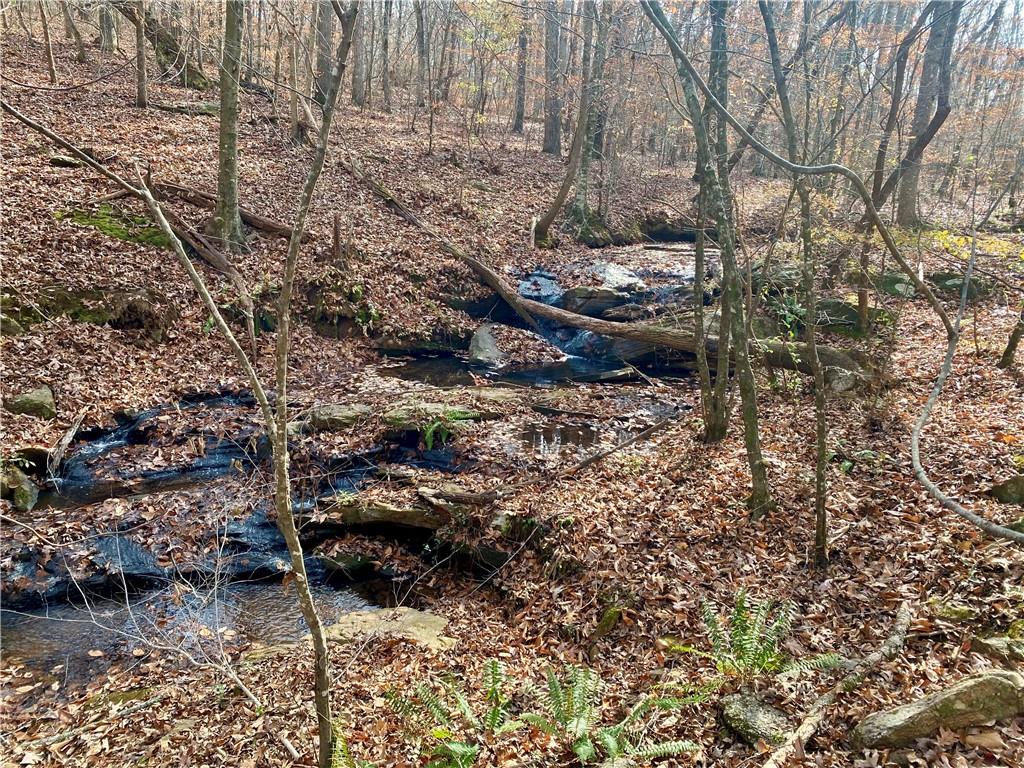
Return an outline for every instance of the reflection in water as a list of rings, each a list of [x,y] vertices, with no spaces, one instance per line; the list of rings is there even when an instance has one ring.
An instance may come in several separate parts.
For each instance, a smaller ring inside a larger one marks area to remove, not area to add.
[[[548,422],[544,424],[531,424],[520,433],[520,440],[524,445],[531,446],[534,453],[541,455],[551,455],[559,453],[565,446],[588,447],[593,445],[598,441],[600,433],[598,429],[588,424],[561,424]]]
[[[527,386],[549,386],[561,382],[577,382],[622,381],[635,377],[635,372],[625,364],[615,361],[593,360],[571,356],[562,361],[527,367],[511,367],[496,369],[473,365],[458,357],[419,357],[396,365],[384,366],[378,369],[381,376],[422,382],[436,387],[470,386],[476,383],[474,376],[497,382],[504,382]]]
[[[175,584],[166,589],[133,595],[129,601],[105,598],[90,601],[88,607],[64,603],[34,612],[0,611],[0,640],[5,665],[18,662],[37,672],[53,674],[58,680],[77,681],[96,676],[117,660],[154,644],[182,648],[194,654],[217,654],[218,635],[229,645],[241,639],[271,644],[299,640],[307,631],[293,587],[287,589],[279,582],[239,582],[217,590],[197,590],[187,585]],[[354,592],[323,585],[312,586],[319,612],[326,623],[336,622],[344,613],[375,608]]]

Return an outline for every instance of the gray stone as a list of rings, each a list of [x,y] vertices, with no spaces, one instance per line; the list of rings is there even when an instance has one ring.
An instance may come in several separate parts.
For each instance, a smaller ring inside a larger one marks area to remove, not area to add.
[[[9,398],[4,401],[4,407],[11,413],[28,415],[44,419],[51,419],[56,417],[56,408],[53,393],[49,386],[44,385],[33,390]]]
[[[877,285],[882,292],[893,296],[908,298],[913,298],[916,294],[916,288],[908,276],[901,272],[891,272],[883,274],[878,278]]]
[[[77,168],[82,166],[83,162],[76,158],[64,155],[53,155],[50,159],[50,165],[52,166],[66,168]]]
[[[329,431],[345,429],[352,426],[362,420],[372,416],[373,412],[370,407],[362,404],[327,404],[313,407],[305,421],[313,431]]]
[[[482,325],[474,332],[469,345],[469,362],[474,364],[496,366],[501,364],[503,356],[498,346],[492,330],[494,326],[491,322]]]
[[[997,485],[990,490],[990,494],[1002,503],[1024,505],[1024,475],[1017,475]]]
[[[958,295],[962,294],[965,275],[957,272],[936,272],[928,275],[928,279],[938,290],[950,294]],[[992,289],[989,283],[979,278],[976,274],[972,274],[971,280],[967,292],[967,299],[972,300],[988,295]]]
[[[631,293],[646,290],[646,283],[632,271],[617,264],[606,262],[600,262],[593,266],[592,271],[602,287],[622,292]]]
[[[398,406],[385,413],[383,417],[386,424],[396,429],[404,431],[418,430],[436,421],[443,421],[452,426],[461,421],[475,421],[481,419],[482,414],[477,411],[464,409],[441,403],[414,401],[410,401]]]
[[[733,694],[723,698],[721,702],[722,715],[727,726],[749,744],[754,745],[761,741],[774,745],[780,744],[790,729],[789,723],[784,713],[749,694]]]
[[[990,670],[966,678],[948,687],[910,703],[870,715],[860,722],[852,733],[852,741],[857,748],[901,747],[913,744],[916,740],[934,735],[941,729],[956,730],[1016,716],[1024,712],[1024,678],[1019,673],[1006,670]]]
[[[563,308],[569,311],[597,318],[610,309],[630,302],[630,294],[616,289],[604,286],[580,286],[569,289],[563,296],[561,303]]]
[[[0,473],[0,497],[10,499],[17,510],[25,512],[30,511],[36,504],[39,494],[39,489],[27,475],[19,467],[8,465]]]

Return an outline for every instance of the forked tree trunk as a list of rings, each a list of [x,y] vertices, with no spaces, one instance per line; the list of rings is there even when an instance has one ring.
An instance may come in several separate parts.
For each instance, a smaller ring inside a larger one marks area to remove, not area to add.
[[[145,9],[142,14],[145,35],[153,47],[157,62],[163,74],[173,76],[176,82],[183,86],[203,90],[210,86],[210,82],[201,69],[188,54],[175,31],[161,23],[160,19],[151,10]],[[112,5],[126,18],[134,24],[140,11],[133,0],[110,0]]]
[[[68,2],[61,2],[61,8],[64,19],[66,31],[74,41],[76,48],[76,58],[79,63],[86,63],[88,59],[86,48],[81,34],[71,14]]]

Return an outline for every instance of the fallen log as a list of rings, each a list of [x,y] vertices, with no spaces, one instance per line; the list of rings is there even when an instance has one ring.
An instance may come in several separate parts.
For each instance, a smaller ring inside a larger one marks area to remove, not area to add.
[[[211,210],[215,208],[217,200],[216,195],[205,191],[169,182],[155,183],[155,188],[162,198],[172,194],[193,205]],[[286,238],[290,238],[293,232],[292,228],[283,223],[263,216],[243,207],[239,206],[239,215],[244,223],[255,229]],[[302,239],[305,243],[311,239],[310,233],[305,232]]]
[[[592,318],[521,297],[497,272],[480,260],[468,254],[424,222],[380,182],[361,169],[351,158],[343,157],[338,161],[342,168],[380,197],[385,204],[399,216],[433,237],[445,252],[469,266],[485,283],[499,294],[533,329],[538,330],[537,316],[568,326],[587,330],[601,335],[632,340],[692,354],[696,352],[696,340],[692,333],[676,327],[654,323],[627,323]],[[849,391],[870,378],[868,370],[849,354],[839,349],[817,345],[817,351],[825,373],[825,382],[835,392]],[[775,341],[756,341],[763,351],[763,359],[771,366],[812,374],[807,344]],[[708,336],[705,340],[709,361],[717,358],[718,338]]]
[[[202,116],[215,117],[219,115],[219,106],[217,102],[193,102],[171,103],[161,103],[151,102],[150,106],[159,110],[179,114],[184,114],[190,116]]]

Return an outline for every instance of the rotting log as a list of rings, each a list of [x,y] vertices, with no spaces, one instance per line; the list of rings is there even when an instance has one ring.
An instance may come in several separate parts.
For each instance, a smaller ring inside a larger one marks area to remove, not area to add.
[[[151,102],[150,107],[163,111],[178,114],[182,114],[190,116],[199,116],[216,117],[219,113],[219,106],[217,102],[192,102],[170,103],[163,103]]]
[[[162,198],[173,195],[195,206],[213,210],[216,204],[216,195],[205,191],[169,182],[160,182],[155,184],[155,188]],[[240,206],[239,211],[240,216],[244,223],[253,228],[267,233],[287,238],[292,236],[292,228],[281,222],[263,216]],[[305,232],[302,238],[304,242],[311,240],[311,233]]]
[[[592,318],[521,297],[495,270],[481,260],[467,253],[425,223],[380,182],[363,170],[350,158],[342,158],[338,161],[342,168],[380,197],[390,209],[402,218],[432,236],[446,252],[471,268],[485,283],[499,294],[533,329],[538,330],[537,316],[568,326],[590,331],[601,335],[637,341],[692,354],[696,352],[696,339],[690,331],[655,323],[627,323]],[[835,392],[849,391],[870,378],[870,372],[849,354],[842,350],[818,345],[817,352],[825,373],[826,384]],[[806,344],[769,341],[758,341],[767,365],[810,374],[809,357]],[[718,339],[709,336],[705,338],[709,359],[717,358]]]

